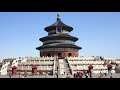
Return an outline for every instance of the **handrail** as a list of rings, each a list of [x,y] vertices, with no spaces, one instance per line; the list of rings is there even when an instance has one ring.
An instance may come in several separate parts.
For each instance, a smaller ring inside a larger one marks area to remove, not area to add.
[[[8,66],[10,63],[11,62],[7,62],[4,64],[3,65],[0,71],[1,75],[6,75],[7,73]]]
[[[55,69],[56,59],[54,57],[53,69],[53,79],[55,74]]]
[[[66,59],[70,68],[71,73],[73,74],[73,71],[69,62],[68,58]]]

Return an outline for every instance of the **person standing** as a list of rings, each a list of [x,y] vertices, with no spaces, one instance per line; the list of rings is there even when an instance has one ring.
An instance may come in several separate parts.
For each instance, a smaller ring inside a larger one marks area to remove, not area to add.
[[[88,75],[86,75],[86,78],[88,78]]]
[[[10,72],[9,75],[10,79],[12,75]]]
[[[64,74],[65,76],[65,71]]]
[[[77,78],[79,78],[79,72],[77,72]]]
[[[56,71],[55,76],[56,74],[56,78],[58,78],[58,73]]]
[[[66,78],[70,78],[71,77],[67,74]]]
[[[105,74],[104,72],[105,76],[107,76],[106,72]]]
[[[111,74],[110,78],[113,78]]]
[[[85,69],[83,69],[83,73],[85,76],[86,71],[85,73]]]
[[[28,77],[26,76],[28,75],[26,71],[24,73],[24,77]]]
[[[84,75],[86,76],[87,75],[87,71],[84,71]]]
[[[87,69],[87,73],[89,76],[89,71]]]
[[[58,79],[58,75],[57,73],[57,77]]]
[[[20,79],[20,72],[18,72],[19,77]]]
[[[111,72],[112,71],[108,70],[108,74],[111,74]]]
[[[79,78],[82,78],[83,74],[81,71],[79,74]]]
[[[24,78],[24,75],[22,75],[22,78]]]
[[[76,78],[76,74],[74,72],[73,77]]]

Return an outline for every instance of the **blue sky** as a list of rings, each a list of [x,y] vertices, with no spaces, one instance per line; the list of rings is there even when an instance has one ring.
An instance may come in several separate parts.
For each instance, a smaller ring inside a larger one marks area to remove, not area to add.
[[[70,34],[70,35],[78,37],[79,39],[76,43],[76,45],[80,46],[83,48],[79,51],[79,55],[88,56],[110,56],[118,58],[120,58],[120,12],[61,12],[61,20],[66,24],[73,27],[74,29]],[[37,47],[43,44],[39,41],[39,37],[40,38],[47,35],[47,32],[44,31],[44,28],[49,25],[53,24],[56,20],[57,16],[57,12],[0,12],[0,59],[5,58],[17,57],[22,56],[20,57],[29,56],[39,56],[39,51],[35,49]]]

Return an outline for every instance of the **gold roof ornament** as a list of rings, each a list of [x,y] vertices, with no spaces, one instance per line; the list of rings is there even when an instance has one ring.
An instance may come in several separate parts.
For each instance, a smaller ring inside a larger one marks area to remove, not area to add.
[[[60,18],[60,13],[58,13],[57,16],[57,18]]]

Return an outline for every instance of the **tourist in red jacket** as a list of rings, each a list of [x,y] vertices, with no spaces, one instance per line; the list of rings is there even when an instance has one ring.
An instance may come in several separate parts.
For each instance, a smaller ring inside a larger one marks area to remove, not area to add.
[[[79,74],[79,78],[82,78],[83,77],[83,73],[81,71]]]

